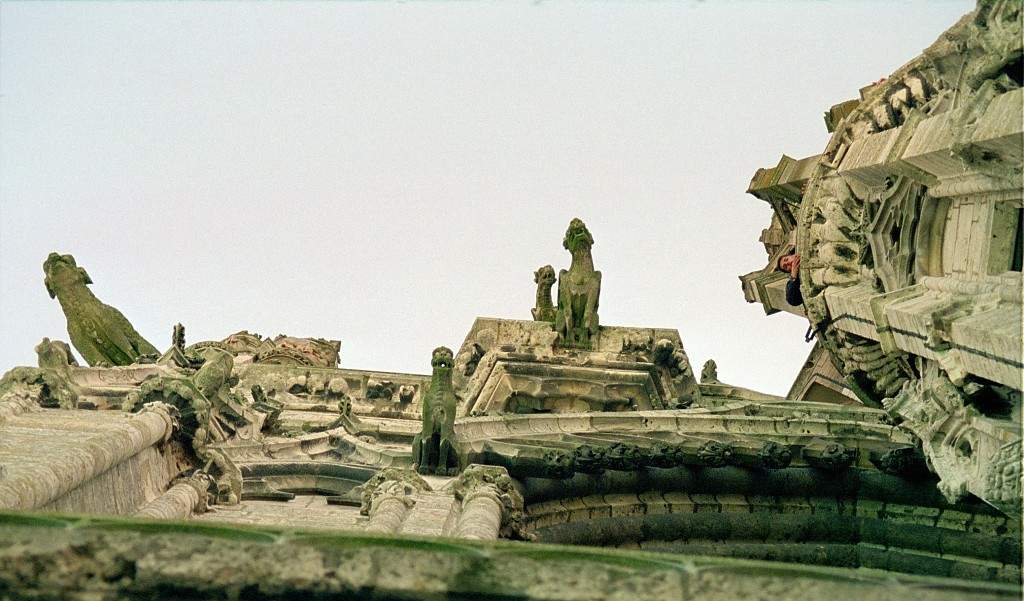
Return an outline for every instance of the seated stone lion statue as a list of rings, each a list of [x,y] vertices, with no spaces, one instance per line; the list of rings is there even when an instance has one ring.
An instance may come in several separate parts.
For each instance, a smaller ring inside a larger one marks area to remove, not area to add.
[[[412,451],[414,464],[418,472],[426,474],[451,475],[458,473],[459,462],[454,444],[454,422],[456,410],[456,398],[452,385],[452,369],[454,361],[452,351],[446,347],[437,347],[432,354],[432,378],[422,402],[422,430],[414,438]]]

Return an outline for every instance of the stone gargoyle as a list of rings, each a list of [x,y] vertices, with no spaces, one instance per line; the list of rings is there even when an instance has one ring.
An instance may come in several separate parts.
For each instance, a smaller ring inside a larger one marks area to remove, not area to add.
[[[591,248],[594,242],[593,237],[582,220],[574,217],[567,230],[562,244],[571,253],[572,259],[570,270],[561,270],[558,277],[558,299],[555,320],[555,327],[561,343],[566,346],[589,349],[591,345],[591,338],[598,333],[599,327],[598,309],[601,281],[601,272],[594,270]]]
[[[155,359],[159,354],[156,348],[142,337],[120,311],[101,302],[88,288],[92,281],[84,268],[78,267],[73,256],[51,253],[44,263],[45,285],[51,298],[57,298],[66,317],[68,332],[71,342],[89,365],[130,365],[145,356]]]
[[[539,268],[534,274],[534,281],[537,285],[535,302],[535,306],[532,310],[532,316],[535,321],[546,321],[553,322],[555,318],[555,308],[552,302],[551,295],[551,290],[556,280],[556,276],[553,268],[549,264]]]
[[[415,436],[412,448],[413,462],[418,472],[426,474],[453,475],[457,473],[459,463],[454,444],[454,422],[456,410],[456,398],[452,384],[453,352],[446,347],[437,347],[432,354],[432,378],[422,403],[422,428],[420,433]]]

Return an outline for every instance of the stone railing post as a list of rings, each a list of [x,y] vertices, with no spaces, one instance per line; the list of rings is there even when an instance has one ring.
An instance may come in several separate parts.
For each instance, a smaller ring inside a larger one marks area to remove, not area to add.
[[[472,464],[465,469],[453,486],[455,498],[461,503],[461,511],[453,531],[453,536],[460,538],[490,540],[500,538],[527,538],[522,529],[523,499],[515,487],[513,481],[504,467]]]
[[[415,498],[418,493],[432,490],[430,486],[415,472],[410,469],[387,468],[377,473],[363,485],[361,514],[369,517],[369,522],[365,528],[365,532],[386,533],[394,533],[400,529],[408,513],[415,503]]]
[[[28,509],[37,508],[45,505],[139,453],[144,449],[168,439],[176,425],[170,407],[162,403],[151,403],[111,431],[99,433],[59,457],[47,457],[13,478],[0,480],[0,509]]]
[[[134,515],[140,517],[159,519],[186,519],[194,513],[204,511],[208,502],[208,492],[212,479],[209,475],[199,472],[189,477],[182,479],[175,483],[166,491],[140,508]]]

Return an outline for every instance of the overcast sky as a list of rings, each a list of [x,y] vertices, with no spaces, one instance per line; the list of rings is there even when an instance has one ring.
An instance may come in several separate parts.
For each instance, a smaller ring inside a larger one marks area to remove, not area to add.
[[[531,273],[539,266],[569,267],[561,238],[571,217],[582,217],[594,235],[594,264],[603,274],[600,314],[602,324],[677,328],[696,371],[707,358],[717,359],[721,380],[773,393],[785,394],[811,346],[803,343],[804,320],[745,303],[737,276],[764,266],[767,257],[757,238],[770,219],[769,207],[744,192],[756,168],[775,165],[783,152],[797,159],[820,152],[827,141],[822,112],[913,58],[974,5],[969,2],[718,2],[602,3],[14,3],[0,4],[0,370],[37,363],[33,348],[43,336],[68,340],[64,316],[43,287],[42,263],[50,251],[73,254],[92,276],[96,296],[119,309],[161,351],[169,346],[173,323],[185,323],[188,342],[222,338],[238,330],[340,339],[342,367],[426,373],[434,346],[458,348],[476,315],[529,319],[535,291]]]

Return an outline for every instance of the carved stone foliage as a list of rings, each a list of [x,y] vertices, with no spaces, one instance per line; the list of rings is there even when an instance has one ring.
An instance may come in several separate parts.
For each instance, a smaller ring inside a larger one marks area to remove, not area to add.
[[[1008,419],[999,419],[983,416],[976,407],[968,404],[960,388],[954,385],[937,365],[931,364],[920,379],[906,383],[899,394],[885,402],[886,410],[903,421],[901,425],[921,439],[924,453],[931,467],[940,478],[939,489],[950,502],[955,502],[971,493],[1007,513],[1019,515],[1021,511],[1021,451],[1020,424]]]
[[[73,256],[51,253],[44,263],[45,287],[52,298],[57,298],[66,317],[70,340],[89,365],[127,365],[137,362],[142,358],[152,361],[159,356],[157,349],[139,334],[119,310],[99,301],[88,288],[92,281],[84,268],[78,267]]]
[[[512,538],[527,539],[532,537],[525,531],[523,510],[524,506],[523,497],[516,488],[512,479],[505,468],[496,466],[472,464],[466,467],[452,486],[455,498],[463,503],[465,509],[475,497],[488,497],[496,500],[502,509],[499,536],[503,538]]]
[[[403,502],[408,507],[412,506],[418,493],[432,490],[429,484],[413,470],[401,468],[385,468],[372,476],[366,483],[361,486],[360,501],[360,515],[370,515],[375,503],[385,497],[394,498]]]
[[[237,502],[241,495],[242,478],[238,469],[216,445],[234,438],[256,440],[264,426],[270,426],[281,410],[281,406],[267,399],[262,390],[254,391],[254,403],[231,391],[231,385],[238,379],[232,378],[233,356],[226,351],[209,347],[203,354],[204,364],[191,375],[160,375],[144,380],[138,390],[129,394],[124,405],[124,410],[133,411],[151,402],[163,402],[175,408],[180,416],[181,432],[201,462],[212,464],[216,469],[219,501],[230,504]]]
[[[216,348],[230,352],[238,361],[272,365],[321,367],[337,368],[340,352],[340,341],[317,338],[300,338],[281,334],[274,338],[265,338],[261,335],[242,330],[229,336],[222,341],[205,341],[196,343],[184,349],[184,354],[193,361],[207,348]]]
[[[774,441],[766,441],[763,445],[758,455],[761,466],[770,469],[777,469],[787,467],[792,461],[793,455],[790,449],[786,446]]]
[[[286,365],[304,365],[314,367],[337,367],[339,358],[340,342],[318,338],[300,338],[281,335],[264,343],[254,359],[255,363]]]
[[[469,348],[469,352],[464,356],[463,360],[462,375],[468,378],[472,376],[475,372],[481,360],[486,353],[485,349],[478,343],[473,342]]]

